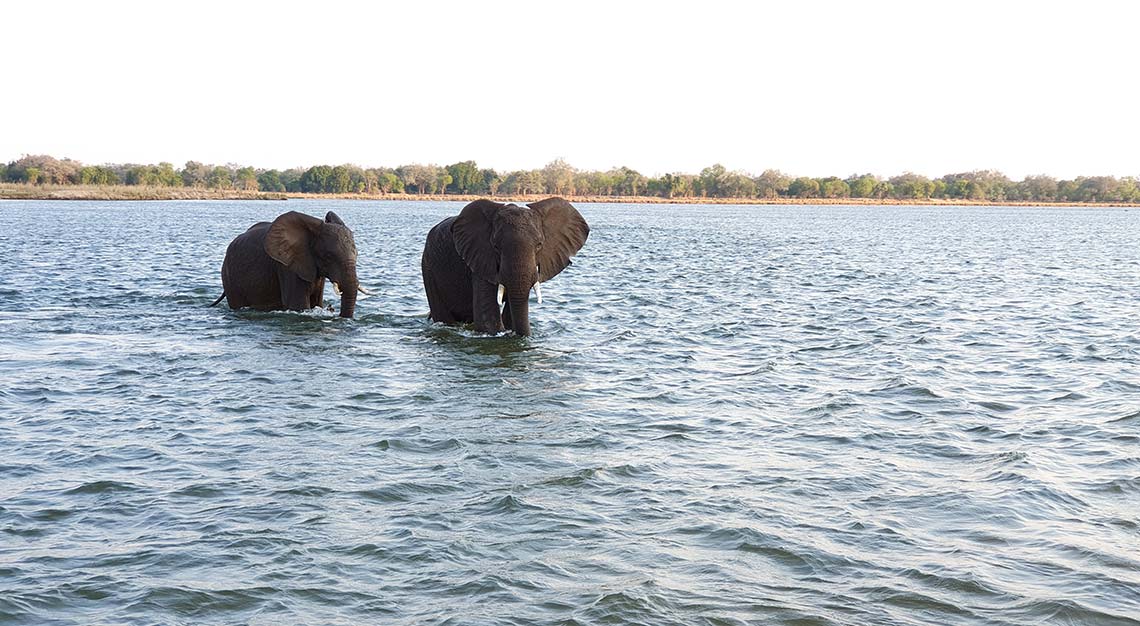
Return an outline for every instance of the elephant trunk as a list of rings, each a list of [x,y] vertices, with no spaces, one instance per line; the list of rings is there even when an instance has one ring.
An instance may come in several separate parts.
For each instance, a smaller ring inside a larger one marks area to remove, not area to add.
[[[507,293],[510,310],[511,331],[520,336],[530,336],[529,309],[529,290],[520,285],[507,288]]]
[[[353,318],[354,314],[359,285],[356,273],[355,268],[350,268],[346,273],[344,281],[340,283],[341,296],[340,317]]]

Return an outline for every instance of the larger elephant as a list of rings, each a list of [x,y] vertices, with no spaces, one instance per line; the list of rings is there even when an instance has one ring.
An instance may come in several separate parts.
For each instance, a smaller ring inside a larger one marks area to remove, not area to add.
[[[353,318],[359,285],[356,269],[357,253],[352,232],[336,214],[330,211],[323,220],[293,210],[277,217],[273,222],[259,222],[237,237],[228,246],[221,270],[224,292],[214,303],[226,298],[231,309],[248,307],[260,310],[304,310],[322,305],[325,280],[330,280],[341,292],[340,316]]]
[[[532,287],[541,303],[540,283],[551,280],[570,264],[570,259],[584,244],[589,234],[589,226],[576,209],[562,198],[549,198],[523,207],[480,199],[465,206],[458,216],[449,217],[432,228],[428,235],[421,262],[424,284],[432,320],[444,323],[473,322],[476,331],[493,333],[509,329],[522,336],[530,335],[529,296]]]

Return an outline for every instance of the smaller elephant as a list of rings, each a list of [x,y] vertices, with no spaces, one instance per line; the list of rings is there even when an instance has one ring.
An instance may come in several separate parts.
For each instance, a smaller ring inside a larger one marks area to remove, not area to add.
[[[229,244],[222,266],[223,293],[211,306],[226,298],[231,309],[248,307],[260,310],[305,310],[322,305],[325,279],[329,279],[341,295],[340,317],[353,318],[359,285],[356,269],[357,253],[352,232],[334,212],[329,211],[324,220],[291,210],[270,222],[257,222]]]
[[[473,322],[477,331],[493,333],[509,329],[522,336],[530,335],[529,296],[532,287],[541,304],[540,283],[550,280],[570,264],[570,258],[580,250],[589,235],[589,226],[577,210],[563,198],[550,198],[522,207],[480,199],[465,206],[458,216],[449,217],[432,228],[428,235],[421,261],[424,284],[432,320],[444,323]]]

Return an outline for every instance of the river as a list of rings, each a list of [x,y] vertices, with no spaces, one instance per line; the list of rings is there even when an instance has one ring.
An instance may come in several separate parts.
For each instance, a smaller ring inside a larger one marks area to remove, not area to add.
[[[284,202],[0,202],[0,624],[788,624],[1140,624],[1140,210],[1085,208],[577,205],[593,231],[571,267],[544,286],[544,304],[531,303],[532,337],[489,336],[429,322],[418,262],[428,229],[463,204],[292,200]],[[207,306],[221,291],[219,271],[228,241],[252,224],[291,209],[321,216],[331,208],[355,231],[364,296],[352,321],[326,311],[260,313]]]

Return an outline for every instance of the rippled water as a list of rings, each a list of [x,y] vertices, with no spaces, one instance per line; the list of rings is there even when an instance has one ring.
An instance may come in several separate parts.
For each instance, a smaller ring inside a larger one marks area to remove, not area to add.
[[[460,204],[289,201],[274,203],[0,203],[0,574],[0,624],[1138,624],[1140,616],[1140,212],[1117,209],[580,205],[593,233],[573,266],[546,286],[531,338],[491,337],[429,323],[418,269],[425,232]],[[359,302],[355,321],[324,312],[263,314],[206,307],[220,291],[219,269],[227,242],[251,224],[292,208],[320,216],[331,207],[356,231],[362,283],[376,294]]]

